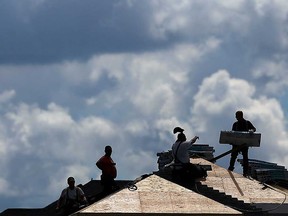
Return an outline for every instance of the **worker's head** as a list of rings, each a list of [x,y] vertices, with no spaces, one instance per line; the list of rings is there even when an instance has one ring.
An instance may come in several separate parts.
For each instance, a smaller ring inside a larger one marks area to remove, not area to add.
[[[175,127],[173,130],[173,132],[174,134],[179,132],[181,133],[185,130],[179,127]]]
[[[105,147],[105,155],[110,156],[111,156],[112,152],[112,147],[108,145],[108,146]]]
[[[238,121],[243,119],[243,112],[241,111],[237,111],[235,114],[235,116]]]
[[[67,182],[70,188],[74,188],[75,184],[75,180],[74,177],[69,177],[67,180]]]

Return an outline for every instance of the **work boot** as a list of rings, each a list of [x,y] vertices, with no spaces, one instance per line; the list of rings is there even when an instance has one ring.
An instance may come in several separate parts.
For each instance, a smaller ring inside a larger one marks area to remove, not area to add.
[[[234,167],[229,166],[228,170],[233,171],[234,169]]]

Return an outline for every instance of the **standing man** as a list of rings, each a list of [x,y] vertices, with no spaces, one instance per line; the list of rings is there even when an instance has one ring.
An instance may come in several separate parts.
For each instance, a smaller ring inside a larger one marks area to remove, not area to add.
[[[83,190],[79,187],[75,186],[75,180],[73,177],[69,177],[67,180],[67,182],[69,186],[63,190],[57,203],[56,210],[58,210],[57,216],[58,215],[69,215],[74,212],[77,211],[83,206],[83,207],[88,204],[88,203],[84,194]]]
[[[117,174],[116,164],[111,157],[112,151],[112,147],[110,146],[106,146],[105,149],[105,155],[100,158],[96,163],[96,165],[101,171],[102,169],[101,182],[101,183],[104,187],[104,192],[106,192],[108,193],[113,191],[114,190],[116,185],[114,179],[116,178]]]
[[[248,132],[248,131],[252,133],[256,131],[256,129],[253,124],[249,121],[243,118],[243,112],[241,111],[237,111],[235,114],[235,116],[237,120],[233,125],[232,127],[232,131],[244,131]],[[228,169],[229,170],[233,172],[236,159],[240,151],[242,153],[243,157],[243,176],[245,176],[246,177],[248,173],[248,146],[246,146],[237,151],[231,152],[230,165]],[[234,146],[233,145],[232,150],[236,148],[236,146]]]

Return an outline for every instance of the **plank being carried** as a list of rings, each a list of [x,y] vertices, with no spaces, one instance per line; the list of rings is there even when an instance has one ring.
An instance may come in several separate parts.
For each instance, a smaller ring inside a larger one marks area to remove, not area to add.
[[[260,133],[249,132],[231,131],[221,131],[220,134],[219,142],[220,144],[224,144],[239,145],[246,144],[246,146],[255,147],[260,147],[261,135]]]

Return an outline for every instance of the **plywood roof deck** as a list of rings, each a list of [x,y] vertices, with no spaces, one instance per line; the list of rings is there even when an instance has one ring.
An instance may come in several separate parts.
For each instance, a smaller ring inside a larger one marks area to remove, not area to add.
[[[202,185],[206,185],[226,194],[243,201],[246,203],[251,203],[265,211],[272,213],[284,213],[284,215],[288,215],[288,207],[287,190],[263,184],[256,180],[249,178],[247,178],[240,174],[233,172],[229,171],[226,169],[203,159],[199,158],[200,159],[190,159],[195,163],[199,163],[205,165],[211,165],[212,169],[209,173],[205,181],[200,182]]]
[[[208,177],[201,183],[218,190],[226,194],[248,203],[280,203],[286,198],[285,192],[280,192],[280,190],[272,187],[271,188],[267,187],[256,180],[251,179],[247,178],[240,174],[233,172],[229,171],[226,169],[217,165],[202,159],[191,159],[195,163],[199,163],[205,165],[212,165],[212,171],[209,171]]]
[[[131,191],[126,188],[99,201],[81,211],[73,214],[81,216],[103,215],[107,216],[118,215],[164,215],[211,215],[243,215],[244,209],[233,208],[229,203],[228,195],[240,200],[260,208],[266,212],[273,213],[273,215],[285,215],[288,211],[288,201],[285,199],[287,194],[275,188],[266,186],[255,180],[243,177],[241,174],[237,174],[201,158],[191,159],[192,162],[203,165],[209,165],[213,168],[208,172],[208,176],[205,181],[201,180],[200,184],[208,187],[214,190],[227,195],[227,202],[218,202],[214,196],[207,196],[207,194],[188,189],[170,181],[158,175],[154,174],[136,183],[137,190]]]
[[[130,215],[148,214],[153,214],[157,215],[161,214],[168,215],[182,214],[189,215],[242,215],[241,213],[233,209],[192,191],[164,179],[156,175],[152,175],[137,183],[136,182],[137,190],[133,191],[129,191],[128,189],[124,189],[117,193],[98,202],[78,213],[78,215],[100,215],[104,213],[116,214],[123,213]]]

